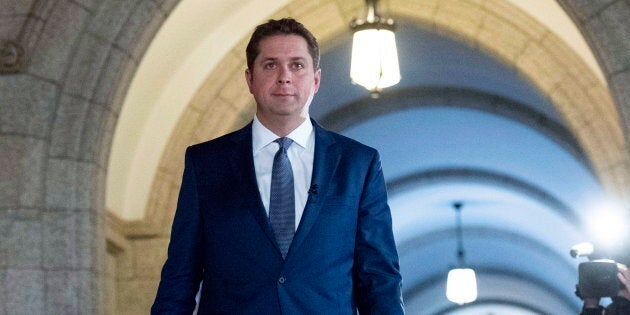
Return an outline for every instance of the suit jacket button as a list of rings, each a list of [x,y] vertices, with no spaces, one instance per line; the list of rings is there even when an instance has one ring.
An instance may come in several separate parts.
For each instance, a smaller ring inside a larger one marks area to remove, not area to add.
[[[279,283],[281,284],[285,283],[286,279],[284,277],[280,277],[278,280]]]

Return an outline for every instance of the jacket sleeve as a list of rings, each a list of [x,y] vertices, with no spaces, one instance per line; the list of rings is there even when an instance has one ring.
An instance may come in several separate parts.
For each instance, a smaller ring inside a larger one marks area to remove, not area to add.
[[[387,194],[379,156],[378,152],[374,151],[361,196],[359,207],[357,232],[355,248],[355,262],[353,271],[357,306],[360,314],[404,314],[401,288],[402,280],[399,270],[398,256],[393,236],[391,215],[387,200]]]
[[[184,173],[180,190],[177,207],[173,223],[167,259],[162,270],[160,283],[158,288],[157,295],[151,310],[151,314],[191,314],[196,306],[195,297],[198,291],[203,272],[202,227],[202,219],[200,213],[197,186],[197,180],[191,151],[189,147],[186,152]]]

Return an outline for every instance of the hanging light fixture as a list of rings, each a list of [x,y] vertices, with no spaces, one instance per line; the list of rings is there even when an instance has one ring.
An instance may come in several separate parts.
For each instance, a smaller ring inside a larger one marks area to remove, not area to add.
[[[351,65],[351,71],[350,75],[353,82],[363,86],[371,92],[373,97],[377,98],[383,88],[389,87],[397,84],[400,80],[400,74],[394,30],[394,21],[390,18],[382,18],[378,13],[377,0],[366,0],[367,13],[365,19],[355,19],[351,24],[354,33],[353,37],[353,41]]]
[[[457,246],[458,268],[451,269],[448,274],[447,282],[446,295],[449,300],[460,305],[475,301],[477,297],[477,291],[476,276],[474,270],[465,267],[465,254],[463,246],[461,215],[462,202],[456,202],[452,204],[456,214],[456,228]]]

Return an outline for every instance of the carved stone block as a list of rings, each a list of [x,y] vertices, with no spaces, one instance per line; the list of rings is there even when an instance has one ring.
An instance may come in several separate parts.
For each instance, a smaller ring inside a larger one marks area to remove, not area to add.
[[[0,40],[0,74],[13,74],[18,73],[23,71],[25,67],[25,63],[24,50],[20,44],[13,41],[4,40]]]

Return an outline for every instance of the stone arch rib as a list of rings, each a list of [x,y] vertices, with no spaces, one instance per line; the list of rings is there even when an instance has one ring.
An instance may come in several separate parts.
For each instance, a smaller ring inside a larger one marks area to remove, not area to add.
[[[569,153],[586,167],[592,171],[592,166],[574,135],[562,124],[548,117],[544,114],[520,102],[498,95],[472,89],[446,86],[436,87],[415,87],[391,91],[382,95],[380,99],[363,98],[342,106],[338,109],[327,114],[321,121],[322,125],[333,130],[342,131],[367,120],[373,119],[379,116],[415,108],[419,108],[440,106],[465,108],[477,110],[500,116],[517,122],[537,131],[553,141]]]
[[[497,186],[523,194],[537,201],[553,210],[577,228],[581,228],[583,224],[573,209],[559,199],[555,198],[552,194],[533,184],[515,177],[490,170],[470,168],[435,168],[414,173],[392,180],[387,183],[388,190],[392,196],[409,189],[415,187],[443,182],[472,182],[488,184],[493,186]]]

